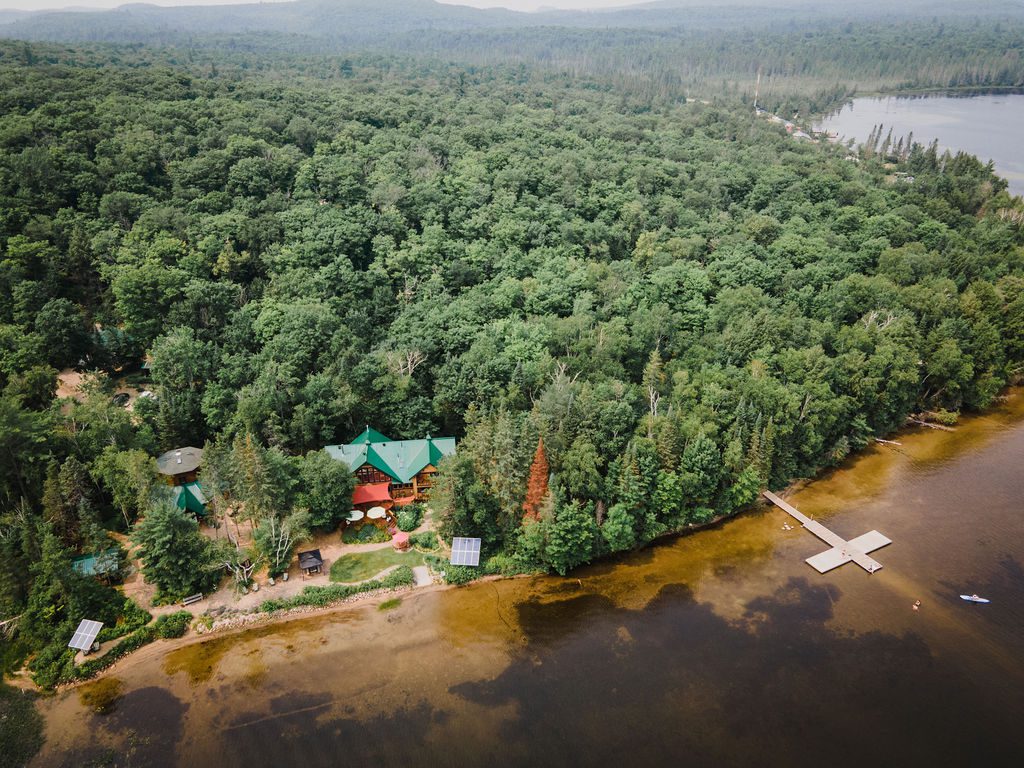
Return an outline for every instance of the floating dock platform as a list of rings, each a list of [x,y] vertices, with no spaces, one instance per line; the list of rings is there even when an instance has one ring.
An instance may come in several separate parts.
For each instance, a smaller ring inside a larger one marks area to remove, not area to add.
[[[765,491],[763,496],[795,519],[799,521],[804,528],[831,546],[830,549],[805,560],[820,573],[825,573],[844,564],[852,561],[870,573],[881,569],[882,565],[868,554],[889,544],[891,540],[876,530],[871,531],[848,541],[839,536],[821,524],[805,515],[773,493]]]

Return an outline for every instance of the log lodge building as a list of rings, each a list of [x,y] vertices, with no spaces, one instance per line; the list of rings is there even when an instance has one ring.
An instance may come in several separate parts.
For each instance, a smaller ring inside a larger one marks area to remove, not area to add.
[[[333,457],[349,465],[358,482],[353,495],[353,507],[362,511],[377,505],[389,510],[394,506],[403,506],[416,501],[422,501],[429,493],[440,459],[455,454],[456,446],[455,438],[449,437],[394,441],[368,426],[363,433],[349,444],[328,446],[324,449]]]

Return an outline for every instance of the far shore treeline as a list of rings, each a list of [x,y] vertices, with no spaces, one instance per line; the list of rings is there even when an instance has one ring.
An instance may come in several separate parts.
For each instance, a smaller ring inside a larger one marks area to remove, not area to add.
[[[568,569],[751,505],[760,490],[828,468],[922,410],[944,417],[988,406],[1024,369],[1024,212],[988,164],[892,138],[863,150],[797,139],[754,112],[748,99],[706,88],[700,102],[663,94],[632,95],[595,76],[513,66],[468,66],[366,55],[320,57],[225,55],[218,65],[204,52],[0,41],[0,616],[5,669],[34,652],[38,679],[51,684],[69,675],[67,640],[84,613],[107,623],[111,637],[152,635],[145,612],[99,580],[73,572],[70,558],[109,545],[108,531],[130,534],[164,599],[179,599],[249,567],[198,543],[195,521],[156,494],[153,456],[180,446],[207,447],[203,480],[212,498],[231,491],[261,523],[259,547],[288,554],[306,530],[332,530],[349,506],[351,478],[322,448],[352,439],[368,425],[397,438],[453,434],[459,451],[442,462],[431,502],[442,534],[483,538],[481,570],[448,569],[452,582],[476,574]],[[80,402],[56,398],[57,372],[69,368],[92,376]],[[117,382],[144,379],[154,396],[136,399],[131,412],[111,400]]]

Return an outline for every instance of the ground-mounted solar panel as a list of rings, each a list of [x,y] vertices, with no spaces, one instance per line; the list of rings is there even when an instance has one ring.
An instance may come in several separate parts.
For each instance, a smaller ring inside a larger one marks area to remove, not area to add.
[[[450,561],[451,564],[456,565],[470,566],[474,567],[479,565],[481,544],[481,538],[453,537],[452,550]]]
[[[103,626],[102,622],[94,621],[85,619],[81,621],[72,638],[68,645],[70,648],[83,651],[87,651],[91,650],[99,633]]]

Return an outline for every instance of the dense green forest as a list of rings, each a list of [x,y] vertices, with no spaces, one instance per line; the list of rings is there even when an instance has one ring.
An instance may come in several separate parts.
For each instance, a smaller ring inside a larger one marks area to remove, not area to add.
[[[402,48],[483,65],[516,62],[607,80],[626,93],[664,98],[681,94],[750,97],[761,72],[760,101],[767,106],[784,112],[822,110],[836,99],[857,91],[908,90],[933,87],[956,88],[1024,87],[1024,19],[1014,24],[990,23],[960,25],[940,20],[875,23],[853,22],[841,25],[759,28],[712,33],[702,29],[600,30],[547,28],[540,30],[489,30],[471,34],[423,33],[405,38]]]
[[[107,12],[42,13],[0,20],[0,36],[29,40],[126,43],[173,47],[181,57],[211,57],[220,63],[241,52],[249,53],[248,66],[278,66],[282,55],[305,58],[303,72],[322,67],[324,55],[426,56],[466,66],[515,65],[603,80],[631,98],[668,99],[687,95],[700,98],[753,95],[759,72],[764,75],[760,95],[763,106],[788,113],[824,110],[852,92],[929,88],[1024,87],[1024,5],[1014,0],[976,0],[966,3],[913,0],[897,5],[871,0],[861,3],[755,0],[716,5],[700,0],[669,0],[604,12],[555,11],[522,13],[499,9],[483,10],[425,0],[299,0],[295,2],[176,8],[136,5]]]
[[[318,449],[353,438],[367,424],[396,437],[450,434],[459,437],[458,455],[444,462],[434,500],[444,535],[482,536],[487,573],[568,568],[748,506],[760,490],[829,467],[919,411],[986,407],[1024,365],[1024,238],[1020,201],[976,158],[886,139],[863,151],[796,140],[729,95],[704,104],[674,97],[626,94],[609,81],[517,66],[466,67],[375,56],[281,58],[100,46],[78,48],[0,41],[0,610],[6,667],[34,649],[36,678],[51,684],[72,674],[66,642],[81,615],[99,618],[130,644],[152,637],[147,614],[105,584],[71,571],[70,557],[109,546],[108,531],[129,532],[143,551],[143,570],[169,600],[245,572],[229,552],[204,546],[193,521],[154,495],[153,456],[181,445],[207,445],[203,479],[214,499],[234,493],[271,538],[335,525],[351,487],[346,470]],[[79,400],[56,399],[56,373],[67,368],[95,374]],[[127,376],[153,390],[129,412],[110,399]]]

